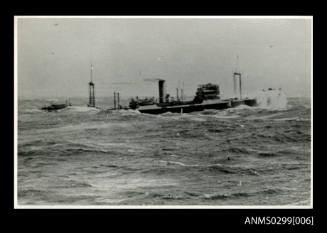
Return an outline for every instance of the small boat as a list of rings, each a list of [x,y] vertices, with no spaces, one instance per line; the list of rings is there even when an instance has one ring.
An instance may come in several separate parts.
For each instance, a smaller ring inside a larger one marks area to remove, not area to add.
[[[71,102],[70,104],[67,100],[65,104],[54,104],[54,103],[43,107],[40,109],[47,111],[55,111],[66,108],[66,107],[71,106]]]

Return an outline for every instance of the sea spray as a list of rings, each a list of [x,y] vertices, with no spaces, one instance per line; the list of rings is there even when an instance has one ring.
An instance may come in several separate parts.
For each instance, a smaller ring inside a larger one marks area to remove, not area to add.
[[[259,107],[261,108],[276,109],[286,109],[287,105],[287,98],[284,92],[280,89],[278,90],[268,90],[266,91],[264,90],[258,94],[255,98]]]

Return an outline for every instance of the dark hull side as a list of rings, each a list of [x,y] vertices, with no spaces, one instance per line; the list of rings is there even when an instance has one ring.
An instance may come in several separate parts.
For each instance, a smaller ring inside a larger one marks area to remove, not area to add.
[[[45,107],[40,108],[43,110],[50,111],[54,111],[62,109],[67,107],[67,105],[65,104],[55,104],[57,105],[52,105]]]
[[[229,108],[236,107],[243,104],[243,105],[254,106],[256,105],[256,100],[254,99],[244,99],[246,100],[241,100],[223,101],[218,103],[208,104],[195,104],[176,106],[172,106],[143,109],[138,109],[141,113],[154,114],[159,114],[167,112],[178,113],[188,113],[198,111],[202,111],[206,109],[215,109],[220,110]]]

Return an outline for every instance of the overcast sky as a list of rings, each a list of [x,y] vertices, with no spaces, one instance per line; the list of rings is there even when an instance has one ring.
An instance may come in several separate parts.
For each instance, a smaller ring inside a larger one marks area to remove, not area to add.
[[[311,19],[219,19],[134,19],[112,18],[102,19],[18,18],[18,94],[22,97],[61,97],[88,96],[87,85],[90,78],[90,62],[94,65],[93,74],[97,96],[111,96],[114,90],[119,91],[123,97],[136,96],[157,96],[158,90],[156,82],[143,81],[150,78],[161,78],[167,80],[167,91],[174,96],[178,82],[184,82],[184,93],[192,97],[198,84],[212,82],[220,85],[222,95],[227,96],[231,95],[233,90],[232,73],[237,69],[242,72],[243,90],[249,94],[267,87],[277,88],[282,87],[287,96],[310,96],[311,84]],[[239,56],[239,61],[237,66],[237,56]]]

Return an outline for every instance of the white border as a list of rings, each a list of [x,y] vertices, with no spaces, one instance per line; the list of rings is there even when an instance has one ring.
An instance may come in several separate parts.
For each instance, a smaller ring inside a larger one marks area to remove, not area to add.
[[[291,205],[277,206],[279,205],[274,206],[264,205],[260,206],[242,205],[244,206],[236,205],[229,206],[225,205],[216,205],[218,206],[210,205],[109,205],[105,206],[95,205],[20,205],[14,208],[21,209],[311,209],[311,206],[295,206]]]
[[[311,110],[311,206],[313,209],[313,122],[314,124],[313,119],[313,17],[311,17],[311,68],[310,66],[311,72]]]
[[[14,208],[20,207],[18,206],[17,193],[17,151],[18,145],[17,141],[18,139],[17,135],[18,131],[18,99],[17,101],[18,95],[18,67],[18,52],[17,45],[18,36],[17,38],[18,26],[18,22],[16,16],[14,19]]]
[[[14,208],[17,209],[313,209],[313,16],[14,16]],[[18,65],[17,61],[18,57],[18,49],[17,45],[18,39],[17,35],[18,19],[22,18],[37,18],[41,19],[46,18],[75,19],[100,19],[98,18],[113,19],[121,18],[128,19],[148,19],[152,18],[159,19],[220,19],[224,18],[233,19],[306,19],[311,20],[311,97],[311,201],[310,205],[303,206],[293,205],[263,205],[259,206],[253,205],[233,205],[229,206],[225,205],[219,205],[215,206],[211,205],[101,205],[103,206],[95,205],[19,205],[17,197],[17,144],[17,137],[18,127],[17,123],[18,117],[18,73]]]
[[[115,18],[136,19],[147,19],[151,18],[166,19],[184,19],[182,18],[189,19],[215,19],[219,18],[240,19],[289,19],[311,19],[314,17],[310,16],[21,16],[17,15],[19,16],[13,16],[16,18],[60,18],[65,19],[72,18],[77,19],[86,18],[90,19],[95,18]]]

